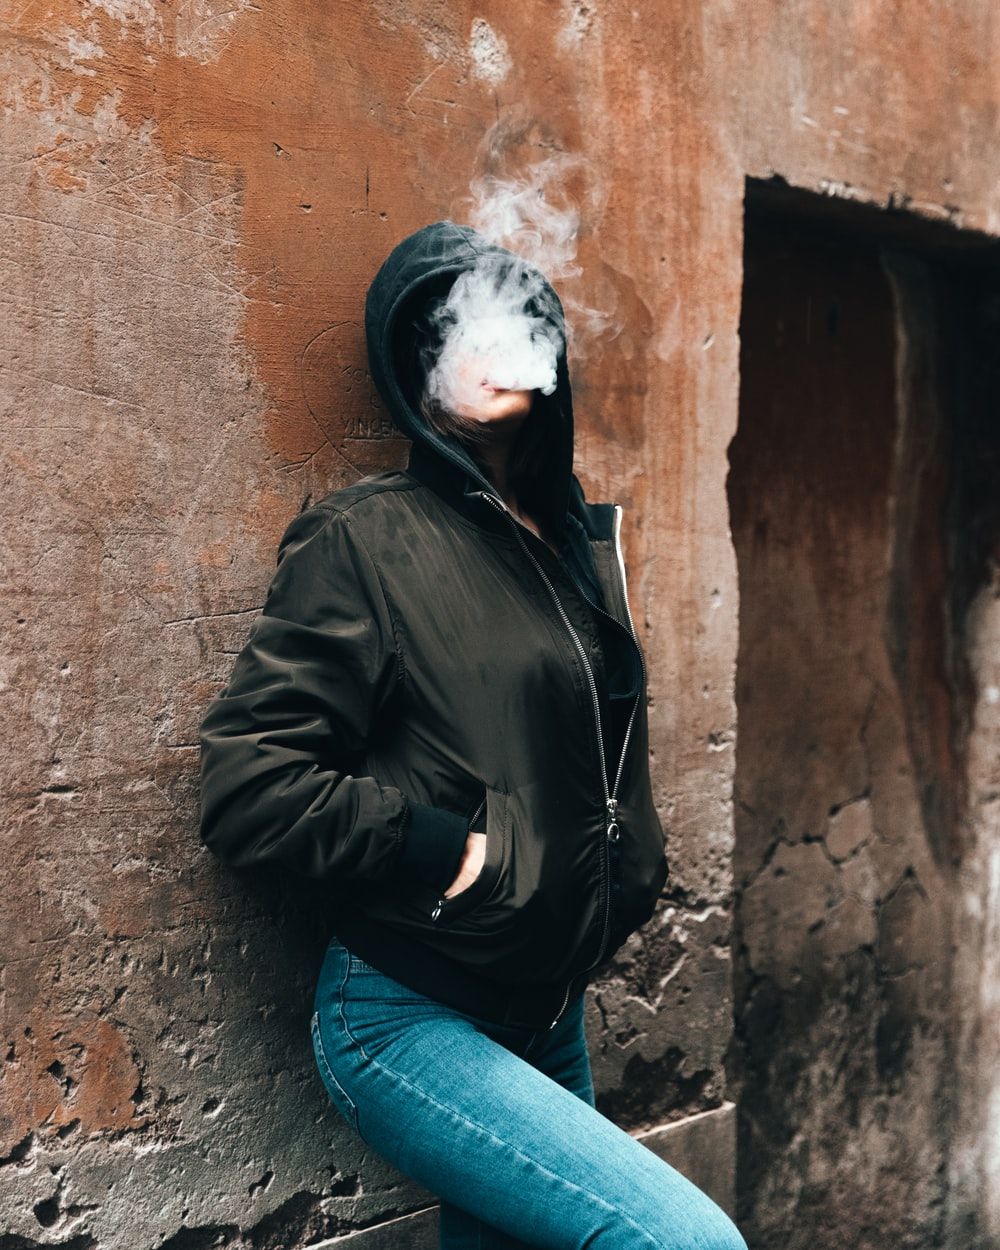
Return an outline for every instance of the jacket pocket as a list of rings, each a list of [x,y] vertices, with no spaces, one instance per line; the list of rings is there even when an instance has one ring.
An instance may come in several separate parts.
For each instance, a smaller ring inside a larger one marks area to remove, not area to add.
[[[450,897],[439,897],[431,912],[431,919],[437,926],[446,927],[449,922],[487,900],[500,878],[508,857],[509,847],[509,810],[506,793],[485,785],[482,800],[470,818],[471,828],[475,829],[481,822],[484,814],[486,842],[484,862],[477,877],[459,893]]]

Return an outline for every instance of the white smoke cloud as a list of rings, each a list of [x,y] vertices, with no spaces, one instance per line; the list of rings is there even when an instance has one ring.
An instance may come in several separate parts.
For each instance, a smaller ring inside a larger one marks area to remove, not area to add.
[[[440,350],[427,375],[427,394],[452,411],[474,410],[483,399],[484,387],[518,390],[537,389],[547,395],[555,391],[557,358],[564,345],[550,297],[537,273],[519,261],[512,264],[494,257],[484,257],[481,262],[458,276],[442,305],[434,313],[435,328],[441,340]]]
[[[431,323],[440,347],[427,361],[426,395],[454,411],[474,409],[488,386],[506,389],[537,389],[547,396],[555,390],[557,357],[568,346],[561,332],[556,307],[540,276],[557,286],[565,314],[566,333],[574,350],[587,338],[615,328],[612,313],[588,307],[568,294],[564,284],[580,277],[582,270],[577,258],[581,221],[580,198],[584,199],[591,229],[599,217],[603,202],[600,189],[582,158],[559,152],[541,160],[515,177],[488,173],[473,180],[462,216],[485,238],[511,251],[518,259],[512,264],[488,256],[458,277],[444,301],[431,312]],[[570,184],[583,180],[583,192],[574,192]]]

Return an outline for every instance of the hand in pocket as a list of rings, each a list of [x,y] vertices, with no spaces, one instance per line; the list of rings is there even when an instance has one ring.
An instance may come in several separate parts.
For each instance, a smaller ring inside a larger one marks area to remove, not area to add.
[[[478,877],[484,864],[487,838],[485,832],[469,831],[461,862],[455,879],[444,892],[444,898],[451,898],[470,886]]]

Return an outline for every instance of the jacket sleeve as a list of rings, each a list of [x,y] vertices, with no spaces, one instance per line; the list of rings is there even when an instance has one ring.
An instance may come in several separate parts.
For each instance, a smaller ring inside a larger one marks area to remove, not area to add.
[[[313,878],[376,881],[407,867],[444,889],[456,876],[469,827],[467,819],[445,809],[413,803],[399,789],[355,773],[402,683],[403,663],[377,570],[345,513],[316,505],[293,518],[280,541],[275,572],[262,609],[222,691],[211,701],[200,728],[201,760],[200,836],[205,845],[226,863],[240,867],[280,861],[293,871]]]

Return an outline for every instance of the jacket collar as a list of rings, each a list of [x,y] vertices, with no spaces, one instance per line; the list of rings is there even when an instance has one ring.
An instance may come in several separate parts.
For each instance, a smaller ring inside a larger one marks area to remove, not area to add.
[[[422,440],[415,440],[411,443],[406,472],[434,492],[469,521],[485,529],[502,533],[507,533],[507,523],[497,510],[481,498],[481,493],[486,490],[495,493],[487,479],[481,475],[472,473],[458,462],[439,453]]]
[[[500,512],[480,497],[490,483],[469,473],[453,461],[436,453],[423,440],[411,443],[406,473],[429,488],[475,526],[514,542],[508,522]],[[614,505],[610,503],[587,503],[574,475],[569,508],[560,538],[563,566],[585,599],[605,611],[609,609],[597,571],[593,546],[595,542],[613,539]],[[612,632],[599,620],[611,693],[614,698],[633,699],[641,679],[641,664],[632,646],[624,642],[623,629]]]
[[[434,491],[468,520],[487,529],[506,533],[506,525],[499,512],[481,498],[483,490],[495,491],[487,480],[479,474],[472,474],[458,463],[439,454],[421,440],[411,442],[406,472]],[[612,541],[614,534],[614,503],[591,503],[586,500],[575,473],[571,481],[569,504],[561,539],[577,543],[581,541]]]

